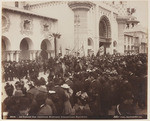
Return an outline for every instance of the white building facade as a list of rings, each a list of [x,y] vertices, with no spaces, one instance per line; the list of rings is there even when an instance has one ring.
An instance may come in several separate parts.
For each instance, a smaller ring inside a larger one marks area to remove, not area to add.
[[[54,57],[58,55],[58,53],[62,53],[62,55],[69,54],[74,54],[79,52],[81,56],[91,54],[96,54],[101,49],[104,54],[112,54],[116,52],[123,54],[124,52],[124,29],[128,18],[126,10],[126,2],[117,2],[89,1],[54,1],[46,2],[4,2],[2,6],[2,42],[3,56],[3,60],[7,60],[16,61],[28,59],[33,60],[40,56],[44,58]]]
[[[139,21],[137,21],[136,17],[130,16],[130,19],[128,19],[126,29],[124,31],[124,53],[131,53],[135,54],[140,53],[147,53],[148,51],[148,30],[147,30],[144,28],[139,24],[138,25]]]

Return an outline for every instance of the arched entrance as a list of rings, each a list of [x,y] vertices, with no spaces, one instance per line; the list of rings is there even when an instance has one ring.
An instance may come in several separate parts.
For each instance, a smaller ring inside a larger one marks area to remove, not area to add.
[[[29,60],[30,58],[30,50],[34,49],[33,48],[33,44],[31,39],[29,38],[26,38],[22,39],[22,40],[20,44],[20,51],[21,49],[20,55],[20,59],[23,60]]]
[[[104,50],[104,54],[106,54],[107,53],[109,48],[110,48],[111,40],[111,28],[109,20],[107,17],[108,16],[103,15],[100,20],[99,25],[99,35],[100,39],[99,43],[99,47],[102,47],[103,45]]]
[[[2,36],[2,47],[1,45],[2,49],[2,60],[5,61],[3,60],[8,60],[7,57],[7,51],[10,50],[10,42],[8,38],[4,36]]]
[[[44,39],[41,44],[41,51],[40,55],[43,61],[44,60],[45,60],[49,58],[49,54],[48,51],[51,50],[51,44],[49,40],[48,39]]]

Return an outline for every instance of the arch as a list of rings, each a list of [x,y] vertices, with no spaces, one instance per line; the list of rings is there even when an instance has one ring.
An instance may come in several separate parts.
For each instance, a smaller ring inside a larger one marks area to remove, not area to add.
[[[29,46],[25,49],[29,50],[33,50],[33,43],[31,39],[27,37],[26,37],[22,39],[20,43],[20,49],[21,51],[25,46]],[[23,48],[21,48],[22,46]]]
[[[100,19],[99,26],[99,34],[100,38],[111,38],[111,27],[110,22],[107,16],[103,15]]]
[[[128,44],[128,50],[130,50],[130,46]]]
[[[128,50],[126,48],[126,45],[124,45],[124,50]]]
[[[4,36],[2,36],[2,49],[3,51],[8,50],[12,49],[11,48],[10,40],[6,37]]]
[[[41,49],[44,50],[42,49],[47,50],[51,50],[52,48],[51,42],[47,39],[44,39],[41,43]]]
[[[115,40],[113,43],[114,48],[115,47],[117,46],[117,42]]]
[[[94,44],[92,38],[88,38],[88,46],[93,46]]]
[[[101,16],[99,23],[99,37],[100,39],[99,43],[99,47],[103,46],[104,48],[104,54],[109,53],[111,41],[111,27],[110,22],[107,16],[103,15],[104,16]]]
[[[48,39],[44,39],[41,43],[41,50],[42,50],[40,54],[40,55],[42,58],[42,60],[45,60],[49,58],[48,56],[48,52],[47,51],[52,49],[52,47],[51,43]]]
[[[33,43],[31,39],[26,37],[27,38],[23,38],[20,43],[20,51],[21,49],[20,55],[20,59],[23,60],[29,60],[30,58],[30,50],[33,50]]]

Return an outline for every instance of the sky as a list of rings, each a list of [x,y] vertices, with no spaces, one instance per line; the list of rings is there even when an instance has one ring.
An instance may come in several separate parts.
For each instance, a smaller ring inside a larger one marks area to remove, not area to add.
[[[137,0],[139,1],[135,0],[137,1],[133,0],[135,1],[131,0],[133,1],[128,1],[128,5],[132,8],[135,8],[136,10],[137,11],[133,14],[136,18],[137,16],[137,18],[140,22],[140,23],[143,27],[148,28],[148,13],[149,15],[148,10],[148,0]]]

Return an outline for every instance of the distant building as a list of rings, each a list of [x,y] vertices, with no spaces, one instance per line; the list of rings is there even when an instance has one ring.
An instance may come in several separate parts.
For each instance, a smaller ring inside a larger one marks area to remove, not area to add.
[[[124,53],[131,53],[135,54],[140,53],[147,53],[148,49],[148,37],[147,30],[137,23],[139,23],[139,21],[137,21],[136,17],[130,16],[127,22],[127,25],[125,30],[124,31]]]
[[[23,60],[27,59],[34,60],[39,57],[46,59],[50,57],[54,57],[61,53],[62,55],[80,53],[81,57],[82,55],[97,54],[100,50],[103,54],[124,53],[124,29],[128,20],[127,5],[127,1],[80,1],[56,1],[26,2],[22,2],[15,1],[13,2],[2,2],[2,40],[3,60],[7,60],[16,61]],[[140,51],[146,52],[142,49],[146,47],[143,43]],[[125,37],[127,34],[125,32]]]

